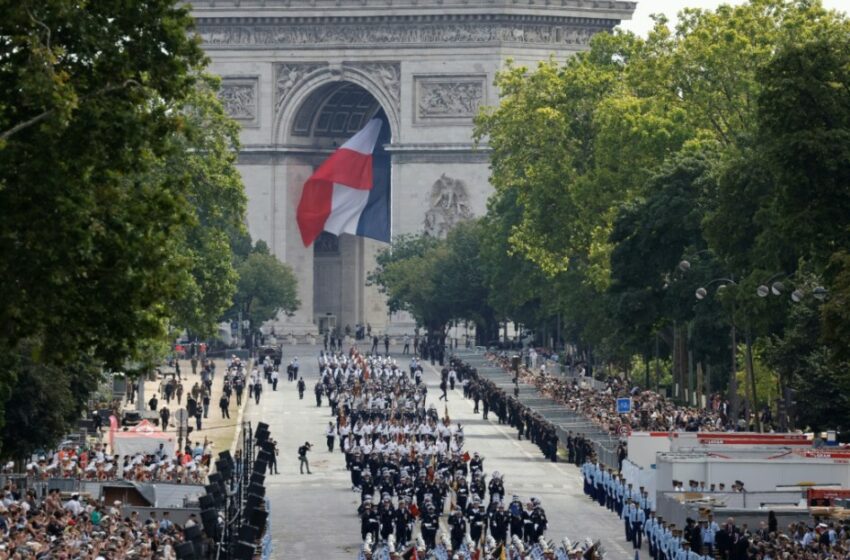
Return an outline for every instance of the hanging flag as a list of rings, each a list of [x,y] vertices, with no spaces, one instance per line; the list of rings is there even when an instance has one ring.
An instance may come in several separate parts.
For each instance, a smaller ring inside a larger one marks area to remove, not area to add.
[[[390,159],[379,141],[384,121],[375,117],[362,129],[335,151],[310,177],[304,184],[301,198],[297,209],[296,218],[304,245],[309,247],[323,230],[336,235],[347,233],[386,242],[390,242]]]

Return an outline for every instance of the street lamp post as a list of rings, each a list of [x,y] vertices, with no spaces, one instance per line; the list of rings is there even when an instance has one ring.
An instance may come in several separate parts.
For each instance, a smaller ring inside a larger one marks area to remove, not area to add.
[[[731,371],[729,381],[729,394],[730,416],[733,421],[737,422],[739,410],[738,388],[737,381],[737,335],[734,317],[735,310],[734,307],[730,316],[731,356]],[[715,279],[707,284],[696,289],[695,294],[696,299],[702,301],[708,296],[708,287],[716,283],[721,283],[717,290],[722,289],[729,285],[737,285],[737,283],[732,277]],[[680,263],[680,269],[686,270],[690,268],[687,260]],[[686,268],[682,268],[683,263],[688,263]]]
[[[779,415],[780,424],[784,430],[789,426],[793,427],[794,423],[793,415],[791,413],[792,407],[790,394],[785,381],[780,374],[779,380],[780,386],[780,399],[784,400],[784,411],[780,410]],[[757,288],[756,293],[760,298],[765,298],[770,295],[779,296],[784,292],[785,288],[783,283],[777,280],[768,286],[771,281],[777,278],[788,275],[784,273],[777,273]],[[820,285],[816,285],[808,291],[817,301],[824,301],[828,295],[828,290]],[[807,294],[806,289],[798,286],[791,292],[790,297],[791,301],[796,304],[802,302]]]

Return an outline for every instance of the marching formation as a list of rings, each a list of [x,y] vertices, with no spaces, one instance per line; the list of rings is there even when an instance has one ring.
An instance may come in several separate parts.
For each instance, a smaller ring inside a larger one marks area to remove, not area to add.
[[[485,460],[478,452],[466,450],[463,424],[450,421],[447,406],[441,418],[434,402],[428,402],[428,390],[423,380],[423,369],[415,356],[404,369],[389,357],[365,356],[352,349],[348,355],[322,353],[319,358],[320,378],[316,386],[317,406],[321,406],[323,394],[336,421],[329,424],[326,434],[330,451],[337,437],[351,477],[351,490],[361,497],[357,513],[361,519],[362,558],[554,558],[602,557],[599,543],[585,542],[574,545],[567,540],[556,546],[545,539],[548,522],[541,500],[533,497],[523,502],[518,496],[507,497],[504,478],[496,470],[488,476],[484,466]]]

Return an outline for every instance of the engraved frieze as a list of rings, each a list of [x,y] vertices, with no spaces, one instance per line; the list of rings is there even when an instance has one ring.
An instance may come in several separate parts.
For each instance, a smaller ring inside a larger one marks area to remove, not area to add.
[[[197,27],[198,32],[207,48],[219,46],[235,47],[242,46],[295,46],[374,44],[430,44],[497,43],[534,44],[560,46],[585,46],[596,32],[607,30],[611,25],[592,22],[569,22],[563,23],[475,20],[451,22],[422,22],[390,21],[375,25],[332,21],[324,23],[288,23],[285,19],[280,22],[247,24],[210,20],[200,20]]]

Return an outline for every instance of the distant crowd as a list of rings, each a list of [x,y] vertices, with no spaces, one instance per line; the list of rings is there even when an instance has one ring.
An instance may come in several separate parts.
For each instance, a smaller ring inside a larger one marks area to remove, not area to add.
[[[166,513],[159,516],[152,512],[146,518],[132,510],[128,516],[122,513],[122,502],[116,501],[110,505],[75,494],[63,502],[57,490],[38,500],[34,491],[21,492],[14,484],[8,484],[3,488],[0,506],[0,559],[103,560],[141,559],[176,560],[176,547],[185,540],[184,531],[199,523],[193,514],[182,527],[173,522]]]

